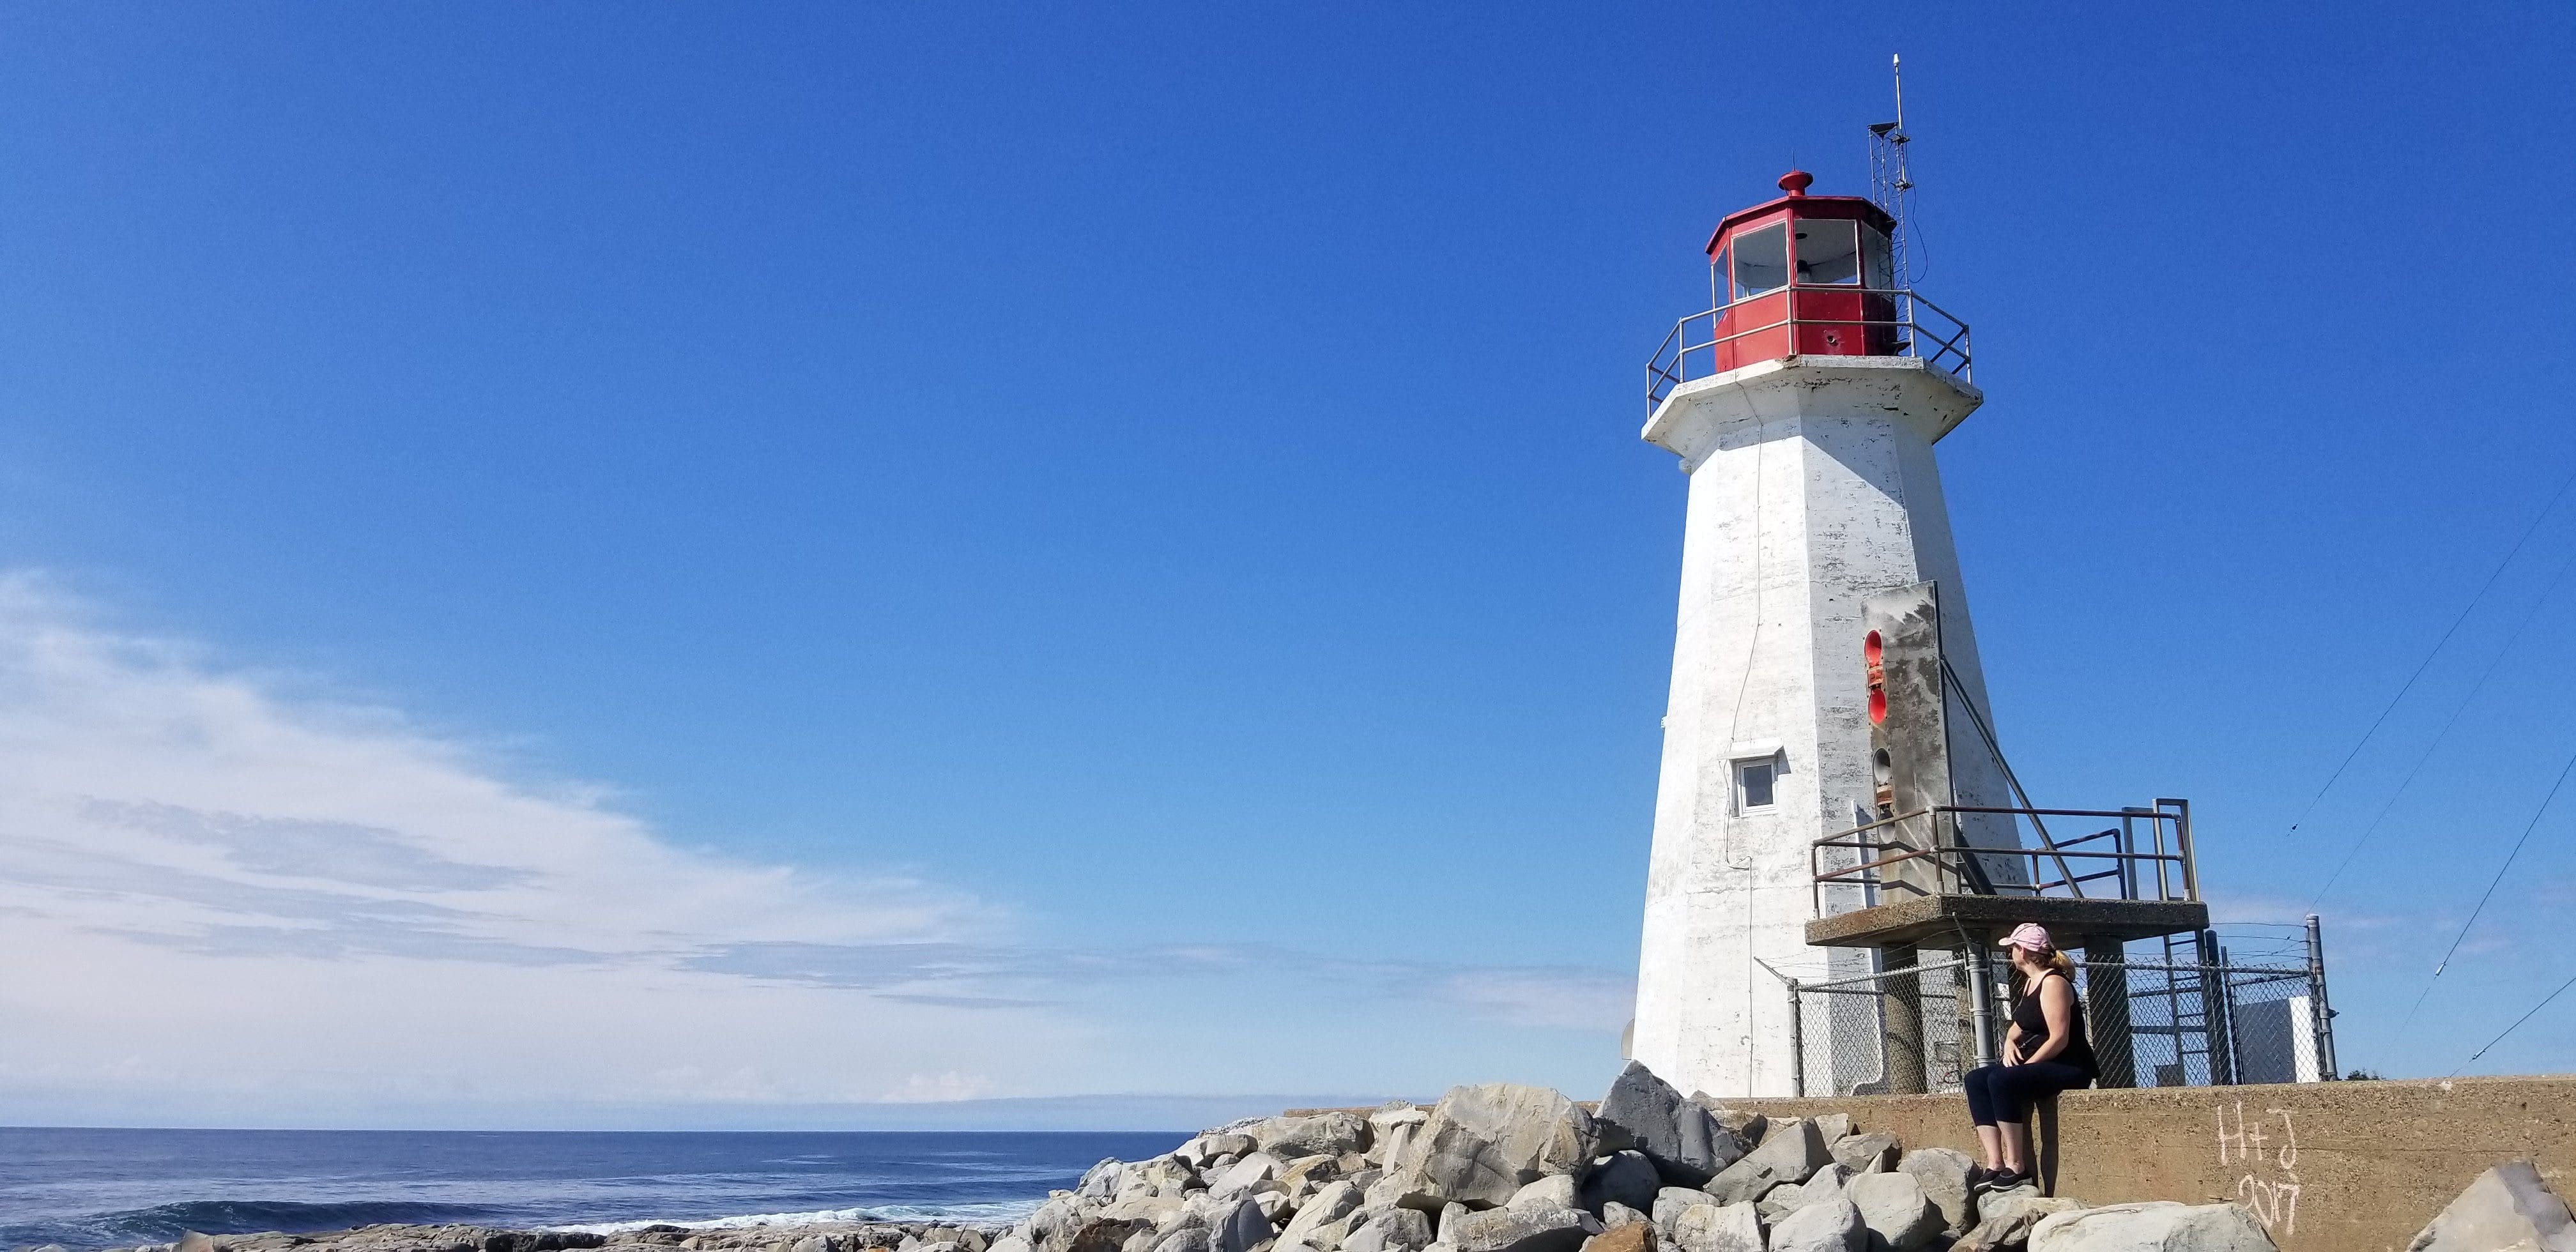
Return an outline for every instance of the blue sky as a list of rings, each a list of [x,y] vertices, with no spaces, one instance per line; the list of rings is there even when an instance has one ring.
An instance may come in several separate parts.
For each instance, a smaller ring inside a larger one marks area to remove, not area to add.
[[[1633,965],[1677,572],[1683,479],[1636,435],[1640,365],[1673,318],[1705,303],[1705,234],[1794,163],[1857,193],[1891,50],[1907,56],[1926,293],[1973,323],[1985,409],[1940,449],[2002,735],[2043,803],[2194,801],[2210,892],[2233,919],[2292,922],[2419,759],[2429,761],[2324,902],[2347,1065],[2438,1076],[2571,971],[2547,924],[2576,902],[2576,796],[2552,810],[2413,1024],[2423,980],[2566,757],[2576,499],[2560,504],[2297,835],[2285,831],[2576,463],[2565,147],[2576,20],[2562,7],[1851,8],[1831,22],[1790,6],[780,6],[10,6],[0,52],[0,635],[0,769],[17,779],[20,899],[0,911],[21,975],[0,985],[0,1094],[21,1120],[348,1124],[783,1124],[892,1100],[1427,1093],[1466,1079],[1606,1085]],[[489,1004],[563,1015],[567,1039],[440,1041],[392,1024],[307,1050],[137,1043],[138,1006],[172,1001],[245,1030]],[[2536,1017],[2478,1071],[2576,1066],[2574,998]]]

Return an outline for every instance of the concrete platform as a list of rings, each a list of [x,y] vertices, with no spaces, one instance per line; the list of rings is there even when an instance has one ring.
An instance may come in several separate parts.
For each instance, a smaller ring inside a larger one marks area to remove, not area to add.
[[[2047,928],[2065,947],[2077,947],[2086,936],[2132,940],[2203,930],[2209,926],[2208,906],[2198,901],[2152,901],[1999,895],[1942,895],[1914,897],[1806,922],[1805,941],[1811,946],[1870,947],[1919,943],[1942,946],[1963,931],[1979,942],[1992,942],[2023,922],[2035,922]]]

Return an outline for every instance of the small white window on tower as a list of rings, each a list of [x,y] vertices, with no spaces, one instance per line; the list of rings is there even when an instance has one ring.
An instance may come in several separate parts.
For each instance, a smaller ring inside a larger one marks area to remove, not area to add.
[[[1749,812],[1771,809],[1775,804],[1777,757],[1736,761],[1736,772],[1739,812]]]

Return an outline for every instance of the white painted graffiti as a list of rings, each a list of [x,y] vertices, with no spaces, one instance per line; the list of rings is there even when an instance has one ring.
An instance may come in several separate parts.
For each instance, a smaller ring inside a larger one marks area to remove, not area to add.
[[[2250,1126],[2241,1100],[2217,1108],[2217,1137],[2219,1164],[2224,1168],[2235,1164],[2245,1169],[2237,1184],[2237,1197],[2267,1229],[2285,1238],[2295,1234],[2301,1184],[2295,1170],[2299,1152],[2290,1110],[2270,1107]]]

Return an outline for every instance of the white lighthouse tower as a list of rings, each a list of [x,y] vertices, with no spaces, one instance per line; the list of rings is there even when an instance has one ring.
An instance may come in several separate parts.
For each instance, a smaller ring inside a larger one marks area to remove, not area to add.
[[[1863,602],[1905,588],[1932,603],[1938,654],[1953,675],[1942,687],[1961,741],[1947,755],[1946,804],[2009,804],[1996,758],[1963,728],[1993,726],[1932,446],[1982,403],[1967,379],[1966,329],[1896,286],[1889,254],[1893,220],[1863,197],[1807,196],[1808,174],[1781,178],[1783,197],[1726,217],[1709,244],[1716,308],[1682,322],[1651,370],[1645,440],[1677,455],[1689,481],[1680,600],[1645,912],[1632,1055],[1681,1089],[1723,1096],[1793,1095],[1792,1005],[1784,980],[1869,970],[1871,952],[1808,947],[1804,927],[1820,913],[1863,904],[1856,887],[1815,887],[1814,841],[1888,815],[1884,757],[1873,764]],[[1807,1026],[1807,1055],[1834,1054],[1817,1030],[1876,1031],[1874,1022],[1844,1017]],[[1998,846],[2014,841],[2010,826],[1951,832],[1969,844]]]

